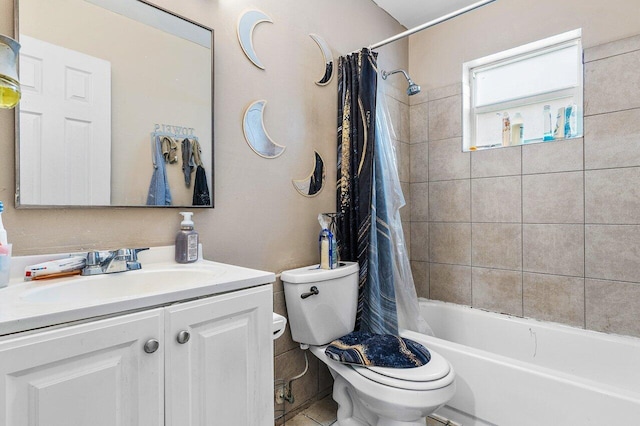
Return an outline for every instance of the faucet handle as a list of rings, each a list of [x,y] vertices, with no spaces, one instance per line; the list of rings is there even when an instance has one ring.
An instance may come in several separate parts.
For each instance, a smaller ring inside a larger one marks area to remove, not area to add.
[[[144,250],[148,250],[150,248],[139,248],[135,249],[127,248],[122,248],[115,251],[115,257],[124,260],[133,262],[137,261],[137,253]]]
[[[146,248],[128,249],[122,249],[118,250],[118,255],[121,255],[126,261],[126,265],[127,270],[137,270],[143,268],[138,260],[137,255],[140,251],[147,250],[150,248]]]
[[[89,251],[86,258],[87,260],[85,266],[80,274],[85,275],[94,275],[102,273],[102,267],[101,265],[102,259],[101,255],[99,251]]]
[[[131,256],[130,260],[133,261],[137,261],[137,255],[140,251],[149,250],[149,247],[145,247],[147,248],[142,248],[130,249],[131,251],[130,256]]]
[[[86,266],[94,266],[99,265],[100,261],[100,256],[98,251],[88,251],[86,259],[87,259],[86,264]]]
[[[89,251],[86,256],[87,260],[87,266],[92,266],[99,265],[107,261],[115,256],[117,252],[115,251]]]
[[[131,249],[123,248],[115,251],[115,257],[124,260],[130,260],[131,256],[132,256],[131,251]]]

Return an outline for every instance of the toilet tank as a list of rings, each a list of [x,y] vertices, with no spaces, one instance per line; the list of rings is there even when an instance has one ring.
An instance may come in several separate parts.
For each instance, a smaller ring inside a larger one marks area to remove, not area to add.
[[[331,270],[319,269],[317,265],[300,268],[282,272],[281,277],[284,287],[289,323],[293,340],[299,343],[305,343],[311,345],[324,345],[353,331],[355,324],[358,294],[358,264],[354,262],[341,262],[339,267]],[[317,288],[317,294],[313,294],[312,287]]]

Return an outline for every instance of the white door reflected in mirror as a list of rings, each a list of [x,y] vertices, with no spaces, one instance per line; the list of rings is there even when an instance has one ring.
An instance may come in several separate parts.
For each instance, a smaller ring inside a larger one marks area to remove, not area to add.
[[[21,202],[26,204],[103,206],[110,204],[111,160],[111,65],[108,61],[26,36],[22,36],[20,62],[23,95],[20,107],[20,168],[23,178],[20,182]]]

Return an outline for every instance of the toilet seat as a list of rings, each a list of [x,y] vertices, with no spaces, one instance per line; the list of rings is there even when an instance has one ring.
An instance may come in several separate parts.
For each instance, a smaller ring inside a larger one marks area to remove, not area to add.
[[[452,382],[454,378],[450,365],[442,356],[435,352],[431,351],[431,360],[426,364],[422,366],[413,368],[393,368],[355,365],[350,365],[350,367],[362,376],[372,381],[388,386],[410,390],[431,390],[440,388],[446,386]]]
[[[428,342],[422,341],[420,334],[408,331],[402,331],[400,335],[421,344],[427,348],[431,354],[431,360],[426,364],[422,366],[413,368],[395,368],[355,365],[353,364],[342,364],[343,366],[352,370],[362,377],[373,382],[398,389],[420,391],[428,391],[443,388],[452,384],[455,379],[455,373],[452,369],[450,364],[446,359],[436,352],[428,348]],[[326,345],[315,348],[316,354],[320,359],[320,356],[328,360],[332,363],[339,363],[330,359],[324,352]]]

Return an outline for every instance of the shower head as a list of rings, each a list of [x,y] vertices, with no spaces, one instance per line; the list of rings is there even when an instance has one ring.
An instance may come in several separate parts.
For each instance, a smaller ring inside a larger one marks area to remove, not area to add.
[[[408,82],[409,85],[406,91],[407,95],[410,96],[417,94],[421,91],[420,86],[414,83],[405,71],[401,69],[397,69],[390,72],[382,71],[382,78],[386,80],[388,76],[397,73],[402,73]]]
[[[410,80],[409,81],[409,85],[406,91],[408,96],[411,96],[420,93],[421,89],[421,87]]]

